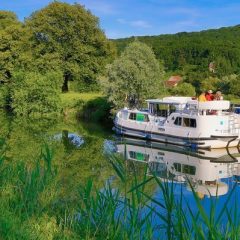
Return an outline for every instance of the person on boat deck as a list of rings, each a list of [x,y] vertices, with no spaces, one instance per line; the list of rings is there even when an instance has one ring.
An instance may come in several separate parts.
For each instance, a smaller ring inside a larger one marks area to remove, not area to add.
[[[223,95],[222,97],[221,91],[217,91],[214,97],[214,100],[223,100]]]
[[[212,90],[208,90],[208,91],[205,95],[207,101],[213,101],[214,99],[213,91]]]
[[[202,92],[199,97],[198,100],[199,102],[203,102],[207,101],[206,97],[205,96],[205,92]]]

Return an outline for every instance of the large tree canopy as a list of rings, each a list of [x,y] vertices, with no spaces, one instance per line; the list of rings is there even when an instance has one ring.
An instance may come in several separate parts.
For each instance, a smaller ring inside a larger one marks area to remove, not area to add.
[[[20,44],[24,35],[24,30],[22,24],[18,20],[15,14],[11,12],[5,11],[0,11],[0,107],[4,107],[9,105],[10,96],[9,95],[9,87],[15,67],[19,59],[20,53],[20,48],[21,50]]]
[[[72,5],[60,2],[53,2],[46,7],[32,14],[26,21],[26,26],[30,29],[31,33],[32,51],[34,59],[36,59],[37,63],[42,69],[47,68],[54,68],[59,67],[63,74],[64,80],[62,87],[62,91],[68,91],[68,81],[78,81],[79,85],[84,85],[86,86],[96,81],[96,77],[101,71],[112,55],[112,46],[105,36],[104,32],[100,28],[98,18],[94,16],[82,6],[76,3]]]
[[[147,98],[155,96],[164,90],[163,81],[163,77],[164,71],[162,66],[159,61],[157,61],[153,52],[147,45],[139,42],[135,41],[128,46],[118,59],[115,60],[108,68],[107,80],[106,89],[110,100],[117,108],[122,107],[124,103],[124,99],[131,97],[136,97],[140,104]]]
[[[23,31],[22,24],[18,21],[16,16],[14,13],[5,11],[0,11],[0,83],[2,83],[6,82],[10,79],[17,59],[19,55],[19,44],[21,40],[20,40],[23,33]]]
[[[12,25],[16,24],[18,21],[15,13],[14,13],[10,11],[0,11],[0,30],[3,30],[7,28]]]

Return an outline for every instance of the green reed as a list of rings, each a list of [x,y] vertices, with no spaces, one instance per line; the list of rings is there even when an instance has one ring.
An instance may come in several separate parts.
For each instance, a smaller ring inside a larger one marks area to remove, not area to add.
[[[228,197],[224,206],[217,216],[216,209],[218,198],[211,198],[210,212],[206,212],[192,185],[188,182],[192,190],[197,211],[193,211],[182,192],[179,200],[175,199],[173,182],[161,180],[153,173],[148,177],[147,166],[143,168],[141,175],[134,164],[128,165],[128,161],[116,155],[111,155],[107,158],[117,177],[114,181],[109,178],[101,189],[94,188],[94,182],[91,178],[84,184],[80,184],[74,203],[65,203],[61,201],[61,195],[58,194],[59,184],[56,179],[57,173],[56,168],[53,163],[54,154],[48,146],[44,146],[40,156],[30,167],[21,162],[13,166],[10,159],[4,156],[4,151],[0,156],[0,235],[0,239],[129,239],[239,239],[240,233],[240,221],[238,209],[238,201],[236,197],[234,206],[226,207],[233,196],[234,187]],[[150,189],[154,187],[160,190],[159,198],[155,197]],[[226,224],[222,224],[224,217],[228,220]]]

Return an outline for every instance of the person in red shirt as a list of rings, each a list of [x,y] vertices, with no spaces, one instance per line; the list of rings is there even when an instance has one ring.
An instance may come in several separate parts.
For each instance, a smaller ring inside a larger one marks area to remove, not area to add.
[[[213,91],[211,90],[209,90],[206,94],[205,96],[207,101],[213,101],[214,99]]]

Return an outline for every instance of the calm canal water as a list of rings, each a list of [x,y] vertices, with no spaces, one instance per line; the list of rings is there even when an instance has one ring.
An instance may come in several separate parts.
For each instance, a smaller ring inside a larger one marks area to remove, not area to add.
[[[157,175],[160,179],[168,180],[174,184],[174,194],[177,200],[184,196],[184,198],[190,205],[193,212],[197,210],[192,192],[191,185],[199,197],[204,208],[209,211],[212,200],[218,200],[217,213],[225,204],[231,192],[231,197],[227,204],[231,207],[240,196],[240,189],[238,182],[240,179],[240,155],[238,149],[230,149],[229,153],[225,149],[208,151],[203,150],[196,152],[174,146],[167,145],[148,142],[126,138],[116,138],[111,130],[111,126],[107,127],[103,127],[95,124],[80,123],[74,120],[65,119],[61,121],[51,120],[32,121],[24,119],[10,118],[1,112],[0,117],[1,124],[0,127],[0,137],[1,141],[5,141],[4,150],[7,160],[12,164],[22,161],[31,166],[39,156],[42,150],[47,145],[52,149],[54,156],[53,164],[57,167],[57,177],[59,181],[60,190],[62,194],[62,200],[74,205],[75,199],[75,194],[79,186],[83,184],[90,178],[94,180],[96,187],[102,188],[107,180],[115,181],[116,186],[119,183],[115,173],[108,161],[107,162],[105,153],[117,153],[125,158],[127,168],[129,168],[129,175],[133,164],[140,176],[144,172],[143,168],[148,166],[147,176]],[[162,199],[161,191],[156,184],[149,188],[150,193],[158,200]]]

